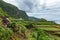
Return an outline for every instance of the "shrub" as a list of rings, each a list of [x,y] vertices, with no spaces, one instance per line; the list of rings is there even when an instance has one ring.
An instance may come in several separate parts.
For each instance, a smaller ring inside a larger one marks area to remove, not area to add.
[[[6,26],[10,28],[15,28],[16,27],[16,23],[11,23]]]
[[[19,31],[19,27],[15,25],[17,24],[13,22],[13,23],[8,24],[7,27],[11,28],[13,31],[14,32],[15,32]]]
[[[37,40],[50,40],[51,39],[49,35],[44,31],[42,30],[38,30],[37,35]]]
[[[30,24],[24,26],[29,29],[34,28],[33,24],[30,23]]]
[[[6,28],[0,27],[0,40],[10,40],[12,35],[12,31],[10,29]]]

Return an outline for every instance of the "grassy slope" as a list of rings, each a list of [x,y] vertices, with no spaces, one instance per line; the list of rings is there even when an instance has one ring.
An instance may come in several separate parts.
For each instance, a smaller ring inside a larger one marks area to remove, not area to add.
[[[56,40],[60,40],[60,37],[58,35],[55,35],[55,34],[58,34],[60,30],[59,25],[33,25],[36,26],[37,29],[38,29],[39,32],[40,30],[44,30],[44,31],[42,31],[44,34],[41,34],[41,35],[44,35],[45,34],[45,36],[50,35],[48,37],[51,40],[55,40],[56,39]],[[34,28],[33,29],[30,29],[31,30],[27,29],[24,27],[23,28],[25,28],[25,33],[27,37],[27,40],[36,40],[37,39],[37,31],[34,31]],[[26,21],[20,21],[20,22],[16,22],[17,24],[20,24],[20,25],[26,25],[27,23],[30,23]],[[44,31],[46,31],[47,34],[46,35]],[[52,34],[53,33],[53,30],[55,34]],[[42,40],[45,40],[44,38]],[[47,31],[49,31],[48,33]],[[48,40],[47,38],[46,40]],[[52,32],[52,33],[49,33]],[[23,29],[21,28],[23,30]],[[55,32],[55,31],[57,31]],[[33,33],[31,34],[31,33]],[[42,36],[42,37],[44,37]],[[57,26],[57,27],[56,27]],[[33,34],[33,35],[32,34]],[[60,35],[60,34],[59,34]],[[34,36],[33,35],[34,35]],[[33,37],[32,37],[33,36]],[[55,37],[55,38],[54,38]]]
[[[59,34],[60,36],[60,32],[54,32],[54,33],[54,35],[52,31],[56,31],[56,30],[59,31],[60,29],[58,27],[56,28],[55,26],[60,26],[58,25],[33,25],[37,28],[28,29],[24,26],[30,22],[24,21],[17,21],[13,20],[12,22],[16,22],[16,25],[20,27],[19,31],[20,33],[21,34],[15,33],[13,33],[14,38],[13,36],[12,38],[18,40],[25,40],[23,39],[30,40],[37,40],[37,36],[39,40],[56,40],[54,39],[59,40],[60,40],[60,37],[56,35],[55,34]],[[39,37],[38,35],[38,31],[40,35]],[[26,35],[26,39],[25,37]],[[47,31],[48,31],[48,32],[47,33]],[[25,34],[25,35],[24,36],[24,34]]]

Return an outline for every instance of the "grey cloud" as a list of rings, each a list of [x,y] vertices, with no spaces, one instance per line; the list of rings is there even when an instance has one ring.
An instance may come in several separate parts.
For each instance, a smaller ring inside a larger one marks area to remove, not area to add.
[[[60,11],[60,8],[57,8],[60,7],[59,4],[60,6],[60,3],[54,3],[56,4],[50,7],[44,6],[45,5],[40,5],[38,2],[38,0],[16,0],[18,4],[20,9],[25,11],[28,12],[32,13],[30,12],[35,13],[39,13],[42,12],[43,13],[54,12],[52,13]],[[45,8],[45,9],[44,10],[44,8]]]
[[[40,9],[40,4],[39,6],[38,0],[17,0],[17,2],[19,6],[20,9],[23,10],[27,12],[38,12],[36,11]],[[19,3],[20,3],[20,4],[19,5]]]

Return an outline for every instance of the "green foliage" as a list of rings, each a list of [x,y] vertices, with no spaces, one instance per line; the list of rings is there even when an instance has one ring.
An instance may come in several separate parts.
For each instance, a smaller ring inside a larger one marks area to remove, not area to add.
[[[25,28],[26,30],[25,26],[21,25],[23,26],[20,26],[20,31],[23,33],[25,33]]]
[[[51,40],[50,36],[43,30],[39,29],[35,29],[35,30],[37,33],[37,39],[35,40]]]
[[[57,25],[55,24],[57,23],[48,21],[46,22],[36,22],[37,25]]]
[[[49,36],[42,30],[40,30],[37,34],[37,40],[50,40]]]
[[[10,40],[12,35],[12,31],[10,29],[6,28],[0,27],[0,40]]]
[[[11,23],[7,25],[9,26],[7,27],[11,28],[15,28],[16,27],[16,23]]]
[[[0,8],[0,16],[3,16],[8,17],[8,14],[1,9],[3,8]]]
[[[33,22],[34,25],[56,25],[58,24],[53,21],[47,21],[41,22],[43,21],[36,21],[38,22]]]
[[[2,19],[0,17],[0,23],[2,23]]]
[[[9,24],[6,26],[10,28],[15,32],[19,31],[19,27],[15,25],[17,24],[15,23],[14,22]]]
[[[33,24],[31,23],[27,25],[24,26],[29,29],[34,28]]]

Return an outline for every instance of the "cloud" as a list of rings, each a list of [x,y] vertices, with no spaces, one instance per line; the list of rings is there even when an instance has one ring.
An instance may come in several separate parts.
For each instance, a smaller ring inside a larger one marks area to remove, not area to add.
[[[24,0],[20,1],[22,0],[17,0],[17,2],[19,6],[20,9],[25,11],[28,12],[33,12],[37,11],[37,8],[39,8],[39,4],[37,0]]]
[[[48,10],[50,10],[50,9],[60,7],[60,6],[57,6],[60,4],[60,1],[58,0],[3,0],[5,1],[12,4],[16,5],[20,10],[24,10],[24,11],[28,12],[32,13],[30,12],[35,13],[33,12],[38,13],[36,12],[40,13],[38,12],[44,12],[45,11],[44,8]],[[55,2],[59,2],[58,4]],[[56,9],[52,9],[54,10]],[[45,3],[45,4],[44,5],[44,3]]]

